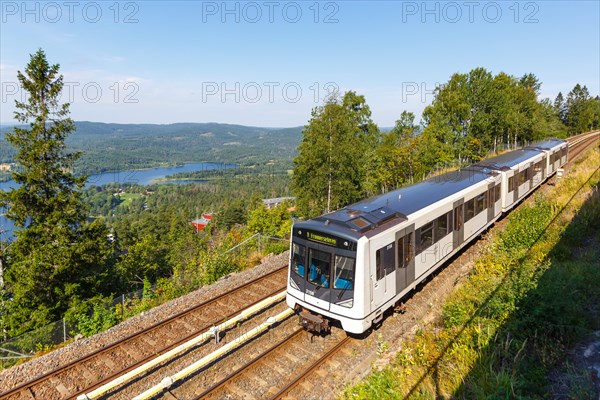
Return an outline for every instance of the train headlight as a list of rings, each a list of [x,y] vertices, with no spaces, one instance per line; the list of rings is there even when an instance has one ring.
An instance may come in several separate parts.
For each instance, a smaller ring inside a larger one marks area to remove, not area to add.
[[[348,308],[352,308],[353,306],[353,299],[348,299],[350,300],[346,300],[335,304],[337,305]]]
[[[299,286],[296,284],[292,278],[290,278],[290,286],[295,289],[300,290]]]

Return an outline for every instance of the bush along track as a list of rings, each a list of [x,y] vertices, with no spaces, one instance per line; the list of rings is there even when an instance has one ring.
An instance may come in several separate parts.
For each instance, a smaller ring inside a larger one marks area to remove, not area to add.
[[[505,229],[495,235],[481,257],[475,261],[473,271],[463,284],[444,304],[441,321],[417,332],[415,337],[403,343],[393,363],[371,374],[362,382],[345,390],[343,398],[518,398],[598,398],[598,386],[594,387],[594,374],[572,360],[574,346],[600,328],[600,170],[600,152],[595,148],[561,180],[544,192],[535,194],[533,198],[509,216]]]

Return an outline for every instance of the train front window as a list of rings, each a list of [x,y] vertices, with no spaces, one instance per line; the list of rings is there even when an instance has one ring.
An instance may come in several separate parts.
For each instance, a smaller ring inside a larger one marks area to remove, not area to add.
[[[329,253],[313,249],[309,249],[309,260],[308,281],[313,284],[325,288],[329,288],[331,265],[331,254]]]
[[[355,260],[352,258],[336,255],[335,258],[335,273],[334,288],[336,289],[353,290],[353,281],[355,264]]]
[[[306,254],[306,247],[302,245],[296,243],[292,243],[292,250],[293,254],[292,259],[292,270],[299,275],[303,277],[305,276]]]

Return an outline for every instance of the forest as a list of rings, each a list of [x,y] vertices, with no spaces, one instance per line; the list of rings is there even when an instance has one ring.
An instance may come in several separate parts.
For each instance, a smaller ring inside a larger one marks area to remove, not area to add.
[[[95,308],[116,294],[158,284],[173,296],[215,281],[219,276],[255,265],[261,254],[234,259],[224,254],[226,250],[257,233],[286,239],[294,218],[307,218],[327,212],[356,201],[424,179],[440,168],[456,167],[544,137],[562,137],[600,127],[600,98],[591,96],[586,87],[578,84],[564,96],[560,92],[555,100],[539,99],[541,83],[532,73],[518,78],[502,73],[495,75],[481,67],[466,73],[456,73],[436,89],[432,103],[425,108],[420,123],[411,112],[398,110],[399,119],[391,130],[380,129],[374,122],[365,97],[352,91],[334,94],[313,110],[307,125],[302,128],[276,129],[256,128],[217,124],[127,125],[74,122],[68,117],[68,105],[55,104],[57,125],[27,124],[40,105],[36,103],[19,103],[21,126],[3,130],[0,161],[15,162],[21,166],[10,176],[23,185],[20,189],[0,193],[0,204],[21,228],[14,241],[0,245],[4,281],[0,283],[0,328],[7,339],[66,316],[75,323],[88,324]],[[85,177],[76,172],[102,171],[116,166],[128,168],[188,162],[205,161],[237,163],[241,168],[176,176],[183,179],[200,179],[206,182],[183,185],[109,185],[84,188]],[[60,85],[58,68],[47,63],[44,52],[34,54],[28,68],[47,70],[46,79]],[[199,234],[189,222],[207,212],[214,213],[213,222]],[[295,196],[295,204],[286,203],[268,210],[261,201],[266,198]],[[21,75],[25,88],[36,77]],[[42,150],[48,165],[37,165]],[[263,250],[283,251],[284,243],[276,248]]]
[[[81,158],[76,161],[74,168],[75,174],[94,174],[109,171],[169,166],[192,162],[219,162],[243,165],[252,165],[264,163],[270,160],[288,160],[287,167],[291,168],[291,160],[295,154],[302,128],[298,127],[277,129],[213,123],[181,123],[165,125],[141,124],[122,124],[76,121],[74,125],[76,129],[66,139],[67,148],[71,151],[83,153]],[[4,126],[0,128],[0,163],[11,163],[14,159],[16,149],[4,139],[6,133],[11,131],[12,127]]]

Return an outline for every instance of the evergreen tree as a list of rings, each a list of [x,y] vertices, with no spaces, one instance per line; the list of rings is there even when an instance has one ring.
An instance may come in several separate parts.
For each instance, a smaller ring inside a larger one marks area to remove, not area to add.
[[[106,226],[98,222],[91,225],[86,223],[87,211],[80,194],[87,177],[75,177],[72,171],[73,164],[80,154],[66,152],[65,139],[74,129],[73,121],[69,117],[69,104],[59,104],[64,78],[58,73],[60,65],[50,65],[41,49],[32,55],[24,73],[18,72],[18,78],[22,87],[29,95],[26,102],[16,101],[15,119],[23,124],[30,124],[28,129],[15,127],[13,132],[7,134],[6,140],[17,149],[16,160],[22,168],[12,173],[12,177],[20,186],[7,192],[0,191],[0,206],[7,209],[6,215],[21,229],[16,232],[16,238],[9,250],[9,264],[6,273],[7,287],[14,299],[8,305],[9,310],[8,321],[12,334],[16,334],[59,318],[74,297],[89,295],[90,290],[109,290],[105,280],[111,277],[107,271],[113,251],[108,241]]]
[[[561,122],[566,123],[566,103],[563,95],[560,91],[555,99],[553,106],[556,113]]]
[[[572,134],[576,134],[591,130],[594,126],[595,112],[595,101],[589,94],[587,87],[576,84],[574,88],[568,94],[566,102],[567,107],[566,114],[566,124]]]

